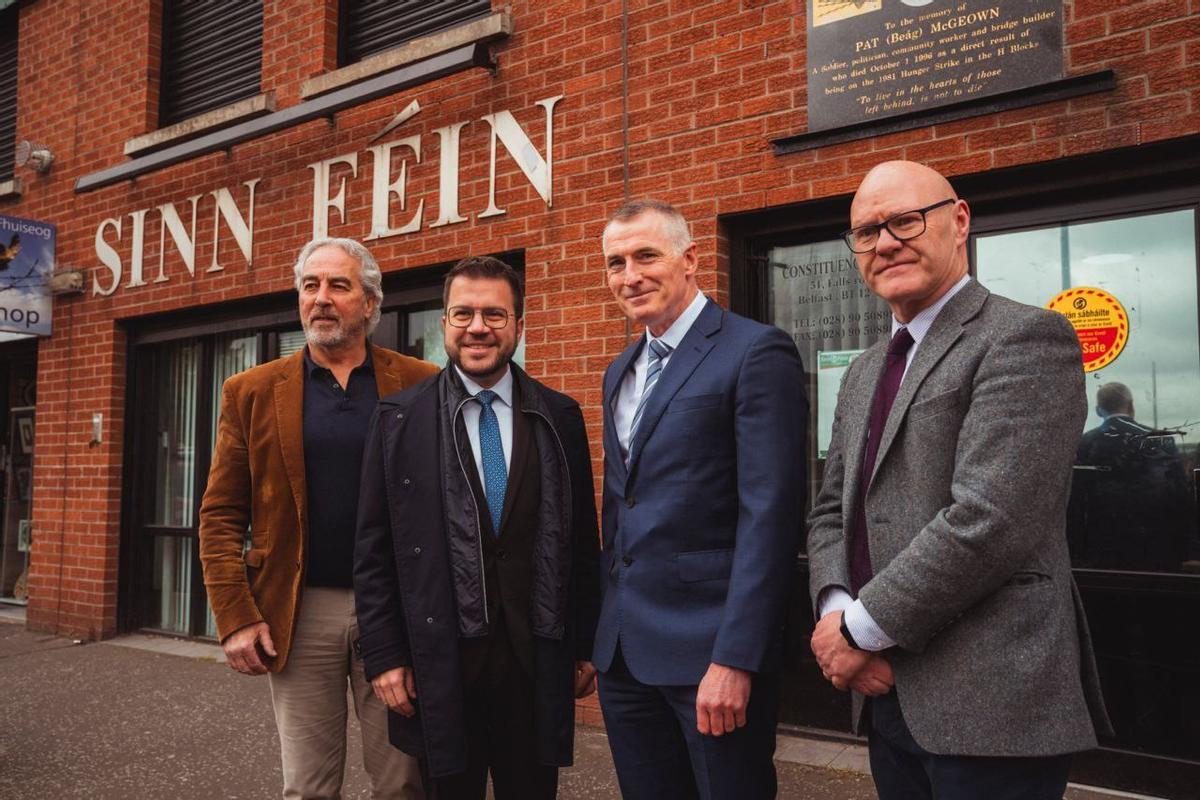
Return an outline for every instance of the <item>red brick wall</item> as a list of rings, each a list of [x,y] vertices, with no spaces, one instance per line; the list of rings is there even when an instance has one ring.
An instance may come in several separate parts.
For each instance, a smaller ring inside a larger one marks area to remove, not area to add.
[[[21,8],[18,136],[50,144],[58,159],[48,177],[18,170],[27,187],[21,201],[0,205],[0,212],[57,223],[60,266],[88,269],[86,295],[55,300],[55,335],[40,344],[30,625],[95,638],[115,631],[124,406],[127,398],[124,320],[287,289],[292,257],[310,235],[311,163],[342,153],[358,152],[359,176],[348,183],[345,224],[331,224],[330,233],[361,238],[369,233],[372,159],[367,143],[412,98],[424,110],[387,139],[422,133],[422,163],[410,166],[406,219],[419,199],[425,200],[425,229],[369,243],[386,270],[402,270],[478,253],[525,249],[528,286],[528,361],[532,372],[583,402],[600,472],[599,380],[604,367],[624,344],[625,325],[606,291],[598,240],[607,214],[628,196],[655,196],[678,204],[692,221],[701,252],[703,288],[728,301],[728,255],[717,215],[777,206],[851,191],[869,166],[888,158],[917,158],[952,176],[1200,133],[1200,0],[1080,0],[1065,3],[1067,74],[1113,69],[1119,82],[1114,92],[995,114],[787,156],[774,156],[769,141],[806,128],[805,4],[799,0],[629,0],[628,125],[629,186],[623,184],[621,1],[513,2],[514,36],[496,46],[498,72],[470,71],[341,112],[333,124],[323,119],[89,194],[73,193],[75,178],[124,162],[123,141],[155,127],[159,1],[38,0]],[[188,276],[168,237],[167,283],[153,284],[158,262],[158,215],[147,221],[145,260],[147,285],[93,297],[90,273],[101,268],[92,243],[100,221],[118,216],[126,227],[117,249],[128,262],[130,212],[171,201],[183,212],[192,194],[201,194],[195,278]],[[266,3],[262,89],[275,91],[281,109],[298,103],[302,81],[335,66],[335,0]],[[497,202],[508,214],[481,220],[474,217],[487,206],[489,130],[480,115],[510,109],[544,155],[543,114],[534,101],[564,94],[555,111],[554,198],[548,209],[506,153],[499,156]],[[248,269],[227,232],[222,235],[222,272],[210,273],[213,203],[207,192],[228,186],[245,208],[243,181],[258,177],[253,267]],[[459,209],[470,221],[430,230],[437,213],[438,127],[463,120]],[[89,447],[92,412],[105,414],[104,444]]]

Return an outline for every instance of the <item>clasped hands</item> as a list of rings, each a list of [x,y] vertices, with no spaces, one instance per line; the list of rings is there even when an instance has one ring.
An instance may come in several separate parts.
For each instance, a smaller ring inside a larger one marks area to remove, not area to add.
[[[894,684],[894,676],[890,665],[883,655],[852,648],[841,633],[843,611],[834,611],[824,615],[816,625],[811,641],[811,648],[825,678],[840,690],[852,689],[864,695],[873,696],[886,694]]]

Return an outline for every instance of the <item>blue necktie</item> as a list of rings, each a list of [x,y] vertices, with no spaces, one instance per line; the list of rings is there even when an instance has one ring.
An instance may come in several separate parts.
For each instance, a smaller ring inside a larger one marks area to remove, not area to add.
[[[497,416],[491,405],[497,396],[495,392],[488,390],[482,390],[474,397],[482,406],[479,421],[479,439],[486,498],[493,525],[494,534],[499,537],[501,519],[507,484],[507,469]]]
[[[654,387],[658,381],[663,368],[663,360],[667,357],[671,350],[670,346],[657,339],[650,339],[649,344],[649,363],[644,388],[636,410],[631,427],[629,440],[631,448],[644,412],[645,407]]]

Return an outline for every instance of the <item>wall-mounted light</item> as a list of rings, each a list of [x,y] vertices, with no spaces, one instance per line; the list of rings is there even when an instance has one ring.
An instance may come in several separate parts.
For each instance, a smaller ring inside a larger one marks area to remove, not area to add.
[[[32,142],[28,140],[23,140],[17,144],[15,153],[17,166],[22,167],[27,165],[40,174],[44,174],[49,171],[54,160],[54,156],[48,146]]]

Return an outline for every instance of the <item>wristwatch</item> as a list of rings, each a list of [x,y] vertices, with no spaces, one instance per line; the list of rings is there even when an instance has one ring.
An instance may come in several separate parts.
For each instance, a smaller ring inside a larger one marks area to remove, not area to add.
[[[850,647],[856,650],[863,650],[863,648],[859,646],[853,637],[848,627],[845,613],[843,613],[840,626],[840,632]]]

